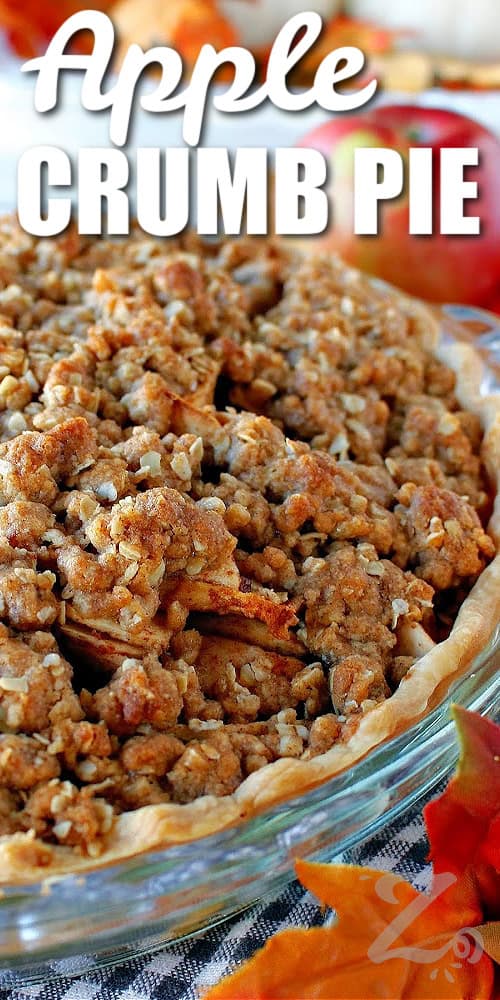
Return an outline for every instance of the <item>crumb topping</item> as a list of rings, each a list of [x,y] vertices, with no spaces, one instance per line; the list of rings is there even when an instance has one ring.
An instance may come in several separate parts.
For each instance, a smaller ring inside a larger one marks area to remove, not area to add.
[[[188,803],[203,795],[228,796],[252,772],[284,757],[309,759],[348,739],[362,715],[392,695],[415,664],[417,646],[407,639],[420,628],[431,642],[450,628],[460,603],[495,552],[484,526],[490,500],[481,462],[482,431],[477,417],[459,409],[453,373],[432,355],[426,322],[335,260],[303,258],[272,241],[242,239],[205,244],[191,234],[178,241],[154,241],[135,231],[128,240],[91,240],[70,232],[56,241],[34,240],[3,218],[0,237],[0,837],[33,831],[34,841],[21,849],[48,864],[53,844],[98,858],[119,813],[159,802]]]

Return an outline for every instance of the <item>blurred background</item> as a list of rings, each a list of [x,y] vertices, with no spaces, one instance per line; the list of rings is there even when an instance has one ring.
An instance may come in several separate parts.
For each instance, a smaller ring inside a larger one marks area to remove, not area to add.
[[[40,52],[63,20],[78,9],[88,6],[109,11],[120,33],[122,48],[133,41],[146,45],[169,43],[182,52],[188,65],[193,62],[202,42],[211,42],[218,47],[238,42],[254,50],[263,67],[270,46],[278,30],[288,17],[304,9],[314,9],[324,17],[325,30],[321,41],[302,67],[299,82],[306,83],[325,51],[342,44],[358,44],[370,55],[378,73],[390,88],[417,91],[438,84],[451,87],[487,88],[500,86],[500,0],[311,0],[307,3],[302,0],[97,0],[92,4],[69,0],[45,0],[0,0],[0,27],[3,31],[8,49],[24,58]]]
[[[60,24],[71,14],[89,6],[109,12],[118,33],[115,71],[130,43],[139,43],[144,49],[163,44],[174,46],[183,56],[187,76],[204,42],[219,48],[240,43],[255,53],[260,78],[264,78],[270,48],[281,26],[291,16],[305,9],[318,11],[325,21],[322,36],[296,69],[290,83],[298,87],[309,86],[322,59],[335,47],[357,44],[367,55],[366,77],[378,76],[380,87],[368,114],[336,117],[316,107],[299,114],[285,113],[266,103],[250,115],[222,115],[210,107],[203,142],[212,147],[311,145],[322,150],[329,164],[335,216],[321,246],[339,251],[349,261],[424,298],[473,304],[500,312],[500,0],[94,0],[93,4],[69,0],[0,0],[0,98],[2,102],[2,132],[0,138],[0,211],[12,210],[16,203],[16,172],[19,156],[29,146],[49,143],[76,155],[80,146],[109,146],[107,114],[94,115],[82,109],[78,76],[72,73],[63,86],[64,100],[48,118],[33,111],[33,77],[20,73],[21,60],[43,52]],[[481,203],[471,203],[470,213],[480,214],[484,224],[481,237],[408,237],[407,205],[398,203],[392,212],[387,206],[385,229],[379,237],[352,240],[352,153],[362,131],[364,144],[389,145],[407,155],[410,144],[432,145],[435,150],[434,188],[439,192],[439,150],[445,145],[480,147],[482,167],[478,177]],[[132,160],[135,147],[181,145],[182,113],[152,116],[137,106],[128,150]],[[92,38],[79,36],[77,47],[91,51]],[[136,180],[133,171],[129,191],[133,205]],[[439,117],[440,110],[456,115],[454,119]],[[151,87],[151,77],[140,84]],[[397,105],[396,115],[386,108]]]

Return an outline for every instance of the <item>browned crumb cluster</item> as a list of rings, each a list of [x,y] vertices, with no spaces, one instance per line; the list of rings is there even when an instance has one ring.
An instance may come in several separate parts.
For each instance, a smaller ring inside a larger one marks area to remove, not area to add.
[[[441,629],[432,601],[452,613],[493,554],[493,543],[481,525],[488,501],[480,463],[481,430],[477,418],[461,411],[454,396],[454,375],[430,354],[426,324],[335,261],[300,258],[271,241],[159,242],[137,233],[127,240],[91,241],[70,233],[56,241],[35,241],[2,219],[0,248],[0,834],[33,830],[38,837],[97,857],[118,813],[148,804],[230,794],[252,772],[283,756],[310,758],[349,736],[361,714],[390,695],[414,663],[404,636],[418,622],[434,637]]]

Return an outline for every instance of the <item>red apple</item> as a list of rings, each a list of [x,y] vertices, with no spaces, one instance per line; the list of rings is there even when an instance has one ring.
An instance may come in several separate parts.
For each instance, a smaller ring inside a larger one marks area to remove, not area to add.
[[[329,230],[321,240],[322,244],[339,252],[346,261],[390,282],[417,296],[435,301],[486,304],[500,284],[500,139],[473,120],[450,111],[404,105],[383,106],[356,116],[335,118],[309,133],[298,145],[319,149],[331,164],[332,221]],[[439,207],[436,216],[435,234],[431,236],[409,236],[409,208],[407,195],[381,206],[381,228],[379,237],[353,236],[353,171],[354,149],[360,146],[394,148],[405,157],[410,147],[431,147],[434,151],[433,183],[435,203],[439,206],[440,178],[440,148],[479,147],[479,167],[466,169],[466,179],[477,180],[479,198],[465,202],[465,214],[481,217],[481,234],[477,236],[444,236],[439,233]]]

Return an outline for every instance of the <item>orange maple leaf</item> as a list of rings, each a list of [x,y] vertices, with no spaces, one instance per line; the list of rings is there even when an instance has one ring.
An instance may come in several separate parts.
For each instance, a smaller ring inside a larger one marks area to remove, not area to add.
[[[428,1000],[484,1000],[500,1000],[500,993],[495,990],[495,962],[500,963],[500,922],[492,920],[500,901],[499,859],[500,837],[500,726],[455,706],[454,713],[462,746],[458,770],[444,794],[425,809],[435,877],[430,895],[420,893],[398,876],[365,868],[296,862],[297,874],[303,885],[336,911],[337,925],[320,928],[287,930],[276,935],[248,963],[207,993],[206,1000],[272,1000],[277,997],[292,1000],[370,1000],[374,998]]]
[[[421,1000],[487,1000],[493,996],[494,966],[469,927],[477,920],[478,911],[466,904],[461,911],[449,905],[450,876],[442,878],[430,896],[420,893],[404,880],[392,874],[346,865],[325,865],[297,862],[297,874],[303,885],[336,911],[337,923],[334,927],[286,930],[276,935],[243,967],[208,992],[205,1000],[271,1000],[275,998],[333,1000],[367,1000],[373,998],[417,998]]]
[[[44,3],[39,0],[25,0],[21,3],[17,0],[0,0],[0,28],[4,30],[11,47],[20,57],[29,58],[41,53],[66,18],[89,5],[82,0],[61,0],[57,3]],[[112,6],[112,0],[93,0],[91,5],[93,9],[107,10]],[[81,38],[79,47],[89,47]]]
[[[452,710],[458,730],[461,752],[457,771],[442,795],[425,807],[424,814],[430,845],[430,855],[435,873],[452,872],[459,877],[455,891],[460,896],[465,890],[476,892],[478,906],[482,908],[485,918],[500,918],[500,727],[487,719],[455,705]]]

